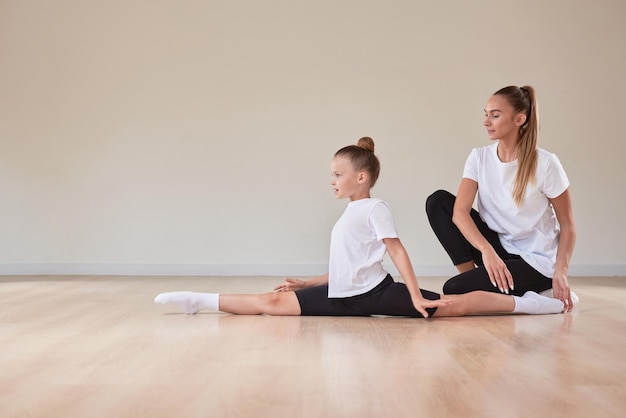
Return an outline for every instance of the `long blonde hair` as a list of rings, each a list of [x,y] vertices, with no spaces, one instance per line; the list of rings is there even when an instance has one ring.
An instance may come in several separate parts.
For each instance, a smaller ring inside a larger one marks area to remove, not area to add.
[[[526,115],[526,121],[520,128],[520,135],[517,145],[517,154],[518,166],[512,193],[514,200],[518,207],[522,205],[526,189],[529,182],[534,184],[538,158],[537,154],[539,127],[539,115],[535,90],[532,86],[526,85],[521,87],[513,86],[504,87],[493,94],[504,96],[508,102],[512,105],[515,114],[522,113]]]

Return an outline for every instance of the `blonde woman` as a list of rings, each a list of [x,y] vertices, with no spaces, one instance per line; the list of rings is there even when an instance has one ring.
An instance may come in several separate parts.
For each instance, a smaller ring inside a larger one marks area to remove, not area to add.
[[[520,295],[530,290],[562,300],[569,312],[577,300],[568,283],[568,268],[575,244],[576,234],[568,178],[557,156],[538,147],[539,118],[535,90],[530,86],[509,86],[496,91],[485,105],[484,126],[493,144],[472,150],[466,162],[460,186],[456,197],[441,189],[427,198],[426,209],[431,226],[460,274],[445,282],[443,290],[445,294],[460,294],[480,290]],[[471,208],[476,198],[478,211]]]

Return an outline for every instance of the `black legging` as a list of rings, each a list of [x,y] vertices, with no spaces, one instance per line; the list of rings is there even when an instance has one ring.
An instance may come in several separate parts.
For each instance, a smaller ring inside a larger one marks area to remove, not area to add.
[[[491,283],[487,272],[483,265],[482,254],[469,243],[452,221],[453,208],[456,197],[447,191],[438,190],[426,199],[426,212],[431,226],[437,237],[455,265],[473,261],[477,268],[453,277],[446,282],[443,287],[443,294],[460,294],[478,290],[494,292],[500,292]],[[520,296],[530,290],[540,292],[552,288],[552,280],[540,273],[528,264],[518,255],[508,253],[502,246],[497,233],[491,230],[481,218],[478,212],[472,208],[470,215],[481,233],[493,247],[505,264],[513,277],[514,289],[511,294]]]

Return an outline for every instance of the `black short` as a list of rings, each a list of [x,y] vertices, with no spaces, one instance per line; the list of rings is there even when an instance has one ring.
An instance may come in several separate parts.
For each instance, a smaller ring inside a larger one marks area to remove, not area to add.
[[[380,284],[365,294],[343,298],[328,298],[328,285],[302,289],[295,292],[301,308],[301,315],[306,316],[361,316],[380,315],[414,317],[423,317],[421,313],[414,308],[409,291],[404,283],[395,282],[391,276],[387,275]],[[421,290],[422,295],[426,300],[440,300],[440,294],[426,290]],[[427,308],[428,315],[432,317],[437,308]]]

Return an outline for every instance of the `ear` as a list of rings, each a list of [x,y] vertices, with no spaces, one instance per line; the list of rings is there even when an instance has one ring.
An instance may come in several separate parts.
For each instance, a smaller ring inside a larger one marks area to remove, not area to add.
[[[521,126],[525,124],[526,120],[527,119],[525,114],[523,113],[518,113],[515,118],[515,122],[516,126]]]
[[[367,172],[363,171],[362,171],[360,172],[359,172],[357,180],[358,180],[358,183],[363,183],[367,181]]]

